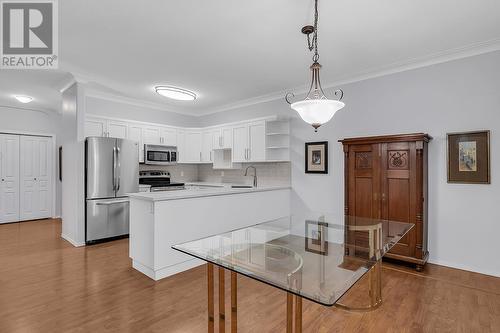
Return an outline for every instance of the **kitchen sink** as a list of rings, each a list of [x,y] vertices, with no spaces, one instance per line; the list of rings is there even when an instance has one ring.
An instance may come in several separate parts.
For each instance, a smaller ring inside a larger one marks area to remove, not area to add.
[[[236,189],[248,189],[255,188],[251,185],[232,185],[231,188]]]

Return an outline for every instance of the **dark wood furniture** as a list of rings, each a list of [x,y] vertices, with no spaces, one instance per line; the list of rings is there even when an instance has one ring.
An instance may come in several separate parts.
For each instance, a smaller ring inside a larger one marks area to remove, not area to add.
[[[415,264],[418,271],[422,270],[428,258],[427,239],[427,213],[428,191],[427,183],[428,143],[432,138],[428,134],[416,133],[412,134],[392,135],[344,139],[339,141],[343,144],[345,160],[345,215],[353,217],[362,217],[383,219],[414,223],[415,227],[385,256],[391,258]],[[367,240],[360,234],[355,241],[363,248]]]

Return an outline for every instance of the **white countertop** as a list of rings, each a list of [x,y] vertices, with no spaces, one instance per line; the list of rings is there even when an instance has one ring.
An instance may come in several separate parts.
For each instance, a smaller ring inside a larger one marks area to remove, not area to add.
[[[190,188],[183,190],[177,190],[153,192],[149,192],[131,193],[127,195],[131,198],[152,201],[162,201],[183,199],[214,196],[229,195],[247,193],[270,191],[285,189],[289,189],[291,186],[270,186],[251,188],[231,188],[231,186],[226,186],[219,184],[213,184],[207,185],[207,183],[189,183],[190,185],[207,186],[203,188]]]

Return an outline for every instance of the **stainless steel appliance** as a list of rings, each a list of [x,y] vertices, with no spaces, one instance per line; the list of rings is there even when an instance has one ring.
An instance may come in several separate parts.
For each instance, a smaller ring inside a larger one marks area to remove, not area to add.
[[[173,146],[157,145],[152,145],[146,144],[144,149],[145,153],[145,159],[144,157],[145,164],[152,165],[171,165],[177,163],[177,147]]]
[[[86,242],[91,243],[95,241],[129,234],[129,203],[126,193],[138,192],[139,182],[138,183],[139,164],[137,159],[138,153],[138,144],[134,141],[113,138],[97,137],[88,137],[85,144],[86,160]]]
[[[160,191],[177,190],[185,189],[185,184],[181,183],[171,182],[171,176],[170,172],[166,171],[158,170],[151,170],[149,171],[141,171],[139,175],[139,183],[142,185],[150,185],[150,192]]]

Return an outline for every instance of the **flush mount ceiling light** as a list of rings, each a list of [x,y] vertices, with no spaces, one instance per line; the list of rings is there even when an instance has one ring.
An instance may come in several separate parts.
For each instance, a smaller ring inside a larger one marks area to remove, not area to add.
[[[304,100],[292,103],[289,99],[294,97],[294,93],[287,93],[285,97],[286,102],[291,105],[291,108],[296,111],[304,121],[312,125],[316,132],[319,127],[331,120],[333,116],[338,110],[342,109],[345,105],[341,100],[343,96],[343,92],[340,88],[334,92],[334,96],[338,96],[339,100],[328,99],[325,95],[321,86],[319,72],[322,66],[318,62],[319,58],[318,47],[318,0],[315,0],[314,26],[309,25],[302,28],[301,32],[307,35],[308,48],[310,52],[314,50],[313,63],[310,67],[312,74],[312,78],[310,87],[306,97]]]
[[[176,87],[170,86],[156,86],[155,91],[160,95],[171,99],[185,101],[191,101],[196,99],[197,97],[196,93],[193,92],[188,90]]]
[[[15,95],[14,97],[20,102],[26,104],[26,103],[30,103],[33,99],[32,97],[24,95]]]

